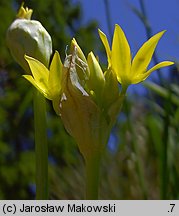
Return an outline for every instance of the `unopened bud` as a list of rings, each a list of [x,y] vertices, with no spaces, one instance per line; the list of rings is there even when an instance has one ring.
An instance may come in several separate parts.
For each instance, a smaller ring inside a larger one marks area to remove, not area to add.
[[[52,43],[51,38],[47,31],[46,30],[39,21],[33,20],[31,20],[32,10],[27,8],[25,9],[22,5],[17,15],[17,19],[13,21],[13,22],[8,29],[6,38],[7,40],[7,44],[9,48],[12,55],[17,62],[27,73],[31,73],[27,62],[24,57],[25,54],[34,58],[38,60],[43,63],[46,67],[48,67],[51,54],[52,54]]]

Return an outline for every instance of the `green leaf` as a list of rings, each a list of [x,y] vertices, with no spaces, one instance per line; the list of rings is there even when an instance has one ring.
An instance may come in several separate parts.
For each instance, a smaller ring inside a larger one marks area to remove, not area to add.
[[[168,97],[170,96],[171,102],[178,106],[179,106],[179,97],[175,96],[177,95],[172,94],[171,93],[170,91],[154,83],[150,82],[145,82],[144,85],[145,86],[156,93],[160,96],[166,99],[170,98]],[[169,95],[171,94],[171,96]]]

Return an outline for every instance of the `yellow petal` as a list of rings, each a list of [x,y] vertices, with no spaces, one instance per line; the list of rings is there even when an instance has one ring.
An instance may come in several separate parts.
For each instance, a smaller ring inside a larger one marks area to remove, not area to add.
[[[106,36],[100,29],[98,29],[99,35],[104,46],[106,51],[108,62],[108,67],[112,66],[111,65],[111,52],[107,37]]]
[[[49,94],[48,90],[45,86],[39,85],[38,86],[38,81],[37,83],[31,75],[23,75],[23,77],[29,81],[36,89],[37,87],[37,91],[38,89],[44,96],[45,97],[50,100],[52,100],[51,96]]]
[[[169,66],[174,64],[174,62],[168,61],[164,61],[162,62],[161,62],[156,65],[147,71],[144,75],[145,75],[143,80],[145,80],[152,72],[157,70],[163,67]]]
[[[130,48],[127,40],[125,35],[123,31],[119,25],[117,25],[116,24],[113,38],[112,49],[112,58],[111,56],[112,67],[117,76],[118,80],[118,81],[123,83],[128,82],[128,79],[131,67],[131,57]]]
[[[63,67],[60,57],[59,53],[56,51],[53,58],[50,66],[50,70],[48,82],[49,92],[51,93],[52,97],[56,97],[60,96],[61,87],[62,71],[62,67]]]
[[[164,33],[166,31],[162,31],[152,37],[146,42],[143,45],[139,50],[133,60],[132,63],[131,75],[139,75],[143,73],[145,73],[150,62],[156,47],[160,39]]]
[[[48,89],[48,80],[49,72],[48,70],[42,63],[35,59],[31,57],[25,55],[25,59],[26,59],[29,65],[33,76],[35,80],[35,81],[39,87],[41,89],[46,88],[44,89]]]
[[[88,83],[88,85],[89,89],[94,91],[97,97],[98,103],[101,99],[102,93],[104,87],[105,81],[104,75],[102,70],[97,60],[92,52],[90,52],[87,59],[89,68],[90,70],[90,77]]]
[[[172,65],[174,64],[174,62],[168,61],[164,61],[162,62],[161,62],[156,65],[149,70],[145,73],[143,74],[138,75],[140,76],[136,76],[136,77],[133,81],[132,83],[135,84],[145,80],[152,72],[159,69],[160,68]]]

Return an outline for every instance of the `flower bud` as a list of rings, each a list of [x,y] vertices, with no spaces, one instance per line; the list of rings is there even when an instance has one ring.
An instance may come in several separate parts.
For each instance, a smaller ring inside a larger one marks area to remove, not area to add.
[[[25,9],[22,5],[18,12],[17,17],[10,26],[7,31],[7,37],[6,35],[7,44],[9,48],[12,55],[19,65],[29,74],[30,70],[27,62],[24,57],[25,54],[29,56],[33,57],[41,62],[47,67],[48,67],[51,54],[52,54],[52,43],[51,38],[47,31],[46,30],[41,24],[39,21],[29,19],[31,18],[32,10],[27,8]]]

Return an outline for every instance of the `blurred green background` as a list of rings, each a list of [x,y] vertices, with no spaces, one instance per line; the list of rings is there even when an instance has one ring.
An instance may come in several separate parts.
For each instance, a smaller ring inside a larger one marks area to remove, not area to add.
[[[171,76],[163,77],[162,70],[158,72],[160,80],[156,83],[149,82],[144,84],[147,90],[144,94],[133,92],[127,97],[121,113],[111,134],[109,142],[103,157],[101,172],[100,193],[100,199],[179,199],[179,153],[179,74],[176,62],[176,66],[170,67]],[[34,137],[32,99],[32,87],[26,80],[22,78],[23,71],[13,60],[7,48],[5,40],[7,29],[14,19],[17,11],[22,1],[8,0],[1,0],[0,5],[0,122],[0,199],[35,199],[35,168]],[[49,171],[50,199],[84,199],[85,178],[84,167],[84,162],[73,139],[68,135],[63,126],[59,117],[56,116],[49,101],[47,101],[48,142],[49,146]],[[41,0],[32,0],[30,1],[25,1],[25,6],[34,9],[33,18],[39,20],[47,30],[51,36],[53,41],[53,49],[59,51],[62,58],[64,60],[66,44],[70,44],[72,37],[75,37],[86,54],[92,50],[98,53],[100,59],[105,66],[104,50],[97,34],[98,23],[94,20],[85,25],[81,25],[82,15],[82,10],[80,4],[74,4],[69,0],[54,1],[50,0],[45,1]],[[110,20],[109,14],[106,12],[107,20]],[[144,21],[144,26],[148,31],[147,27]],[[142,21],[148,18],[144,16]],[[134,9],[134,13],[138,16],[138,15]]]

